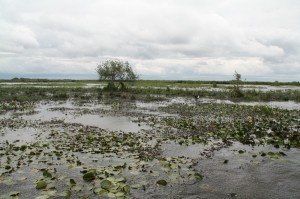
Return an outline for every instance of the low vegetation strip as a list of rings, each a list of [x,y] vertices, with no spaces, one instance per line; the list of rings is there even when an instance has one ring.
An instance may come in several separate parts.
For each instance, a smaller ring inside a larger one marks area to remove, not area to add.
[[[203,97],[207,97],[217,99],[224,99],[236,101],[291,101],[300,102],[300,89],[287,89],[285,88],[273,90],[260,90],[260,88],[248,88],[244,90],[241,86],[242,95],[239,98],[232,94],[233,90],[233,87],[218,87],[216,88],[212,85],[205,85],[193,83],[182,86],[163,81],[163,83],[151,81],[145,83],[142,81],[138,82],[133,86],[128,85],[127,89],[122,91],[115,91],[112,93],[110,89],[106,88],[103,83],[98,83],[88,87],[87,84],[81,83],[71,83],[72,86],[68,83],[59,82],[59,87],[56,82],[51,83],[46,86],[33,86],[29,84],[26,86],[17,86],[13,85],[7,86],[4,84],[0,84],[0,101],[3,102],[16,101],[20,102],[27,101],[52,100],[79,99],[92,98],[90,99],[101,98],[104,96],[116,97],[129,96],[133,99],[139,99],[137,100],[148,99],[156,100],[150,95],[160,95],[160,99],[164,97],[188,96],[192,97],[196,96]]]

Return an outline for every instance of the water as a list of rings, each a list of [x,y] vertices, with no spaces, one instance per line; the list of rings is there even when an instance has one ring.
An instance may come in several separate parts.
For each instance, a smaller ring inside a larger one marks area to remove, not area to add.
[[[278,149],[271,146],[262,146],[252,147],[235,142],[229,147],[220,146],[218,142],[211,142],[206,145],[196,144],[187,146],[178,144],[172,141],[166,141],[161,144],[161,153],[158,158],[177,157],[185,157],[195,160],[195,170],[201,172],[204,176],[203,180],[195,182],[193,181],[181,184],[169,184],[165,187],[156,186],[155,182],[144,189],[131,189],[130,198],[255,198],[299,198],[300,192],[300,149]],[[43,102],[38,104],[32,114],[18,114],[11,112],[1,115],[1,119],[26,120],[30,123],[49,122],[55,120],[60,120],[64,122],[55,129],[51,127],[22,127],[13,129],[1,128],[0,135],[0,143],[7,141],[16,145],[35,142],[38,136],[52,129],[64,132],[64,124],[79,124],[85,126],[93,126],[112,131],[132,132],[139,133],[143,128],[151,131],[152,127],[134,122],[138,118],[130,116],[130,112],[138,112],[141,116],[150,114],[156,117],[162,117],[169,114],[158,111],[160,107],[166,106],[175,103],[196,103],[190,98],[173,98],[163,102],[137,102],[132,109],[128,108],[125,113],[113,111],[110,105],[100,104],[91,104],[79,105],[71,101],[61,102]],[[17,185],[11,186],[0,183],[0,195],[9,190],[22,192],[21,197],[39,196],[40,192],[34,188],[35,177],[43,175],[34,171],[44,166],[35,159],[31,167],[25,167],[12,175],[16,179],[27,177],[24,181],[16,180]],[[124,155],[115,156],[78,153],[79,159],[87,165],[104,166],[115,164],[129,163],[137,160]],[[293,102],[270,102],[266,103],[256,102],[246,103],[242,102],[246,105],[262,105],[273,106],[288,109],[300,109],[300,104]],[[78,173],[78,168],[68,169],[64,164],[54,167],[78,181],[82,180],[82,174]],[[267,156],[261,157],[260,151],[283,152],[287,155],[274,160]],[[234,103],[226,100],[215,100],[203,98],[201,103]],[[58,188],[60,192],[70,188],[64,184]],[[154,137],[148,144],[157,145],[157,141]],[[159,178],[168,179],[165,175],[161,174]],[[129,180],[135,178],[127,173]],[[204,157],[203,152],[212,154]],[[240,154],[239,151],[244,149],[245,153]],[[41,135],[38,139],[44,139]],[[253,158],[254,153],[258,156]]]
[[[3,141],[8,141],[9,143],[13,142],[21,145],[26,143],[31,142],[35,140],[35,136],[38,134],[38,130],[34,128],[29,127],[31,128],[25,127],[27,128],[14,129],[16,130],[6,129],[6,128],[1,130],[0,133],[0,140]]]
[[[200,98],[198,104],[201,105],[201,103],[217,103],[232,104],[236,104],[254,106],[267,106],[279,108],[284,109],[293,110],[300,110],[300,103],[292,101],[286,101],[284,102],[280,101],[262,102],[235,102],[228,100],[224,100],[205,98]],[[195,101],[191,100],[188,102],[192,103],[196,103]]]
[[[24,115],[22,119],[31,120],[47,121],[56,120],[62,120],[66,123],[76,123],[81,124],[86,126],[88,125],[110,130],[113,131],[136,132],[142,129],[149,129],[149,127],[142,124],[139,124],[132,121],[135,119],[128,116],[112,115],[105,115],[103,112],[101,115],[101,111],[106,112],[111,109],[110,107],[102,104],[94,105],[89,104],[89,105],[76,106],[70,101],[62,103],[42,103],[38,104],[36,110],[37,114],[28,115]],[[6,117],[11,117],[12,113],[6,115]],[[85,113],[86,110],[89,113]],[[96,110],[96,112],[92,111]]]
[[[247,154],[238,155],[233,151],[234,147],[227,149],[223,149],[215,154],[214,158],[204,161],[199,165],[207,175],[201,184],[202,184],[203,195],[208,198],[212,198],[227,197],[231,195],[235,195],[239,198],[299,198],[300,182],[300,165],[299,150],[296,149],[284,151],[287,155],[277,160],[271,160],[267,157],[261,157],[253,158]],[[251,153],[260,151],[263,148],[255,148],[253,149],[249,149]],[[229,159],[228,163],[224,165],[224,159]],[[241,149],[246,147],[240,146],[237,148]]]
[[[130,118],[122,116],[105,116],[93,115],[87,114],[89,115],[82,115],[77,117],[71,118],[67,118],[66,117],[65,122],[70,123],[79,123],[85,125],[94,126],[112,131],[137,132],[139,131],[139,130],[147,128],[146,126],[139,126],[138,123],[134,123]]]
[[[238,143],[234,143],[234,145],[214,152],[213,158],[204,158],[199,160],[197,169],[202,171],[205,175],[204,179],[198,183],[188,184],[180,186],[173,186],[163,190],[157,189],[153,190],[149,190],[138,196],[148,198],[198,198],[255,198],[260,199],[270,198],[279,199],[283,198],[294,199],[299,198],[300,182],[300,150],[296,149],[287,150],[277,149],[268,146],[252,147],[242,145]],[[199,157],[200,152],[204,150],[207,146],[199,145],[183,146],[173,143],[164,145],[163,156],[168,157],[182,155],[192,158]],[[277,160],[271,160],[270,157],[262,157],[258,155],[255,159],[251,154],[259,154],[260,151],[283,151],[287,155]],[[246,151],[244,154],[239,154],[238,151],[242,149]],[[229,162],[224,163],[225,159]]]
[[[163,150],[162,156],[166,157],[179,156],[183,156],[191,158],[199,158],[199,156],[207,147],[202,144],[195,144],[190,146],[180,145],[173,142],[169,142],[171,143],[164,144],[162,147],[162,151]]]

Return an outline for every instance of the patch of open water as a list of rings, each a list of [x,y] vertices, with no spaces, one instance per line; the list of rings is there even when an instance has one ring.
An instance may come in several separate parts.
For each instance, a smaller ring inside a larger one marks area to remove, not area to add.
[[[82,115],[77,117],[71,118],[67,118],[66,117],[65,122],[70,123],[79,123],[85,125],[94,126],[105,129],[108,129],[112,131],[136,132],[138,132],[139,130],[147,128],[148,127],[143,125],[143,126],[133,122],[130,118],[122,116],[105,116],[105,117],[97,115],[92,115],[88,114],[86,115]]]
[[[22,118],[28,120],[36,120],[45,121],[58,120],[62,120],[67,123],[77,123],[88,126],[93,126],[114,131],[137,132],[142,129],[149,129],[149,127],[144,124],[140,124],[132,121],[134,119],[128,116],[112,115],[107,115],[99,113],[84,113],[85,109],[93,110],[97,110],[97,109],[106,111],[111,109],[107,106],[102,104],[87,106],[89,105],[75,106],[72,102],[68,101],[64,103],[41,103],[37,106],[36,110],[36,114],[27,115],[23,115]],[[14,112],[10,112],[4,117],[8,118],[12,116]]]
[[[276,160],[272,160],[268,157],[257,156],[256,158],[252,158],[251,154],[257,153],[260,151],[279,151],[271,147],[249,147],[236,143],[233,147],[221,149],[222,150],[215,152],[214,158],[203,161],[198,165],[207,175],[200,185],[201,195],[206,198],[229,198],[233,196],[237,198],[298,198],[300,187],[300,160],[299,155],[300,151],[296,149],[286,150],[283,152],[288,155]],[[239,154],[236,150],[245,149],[247,153]],[[227,164],[223,164],[225,159],[229,160]]]
[[[228,100],[224,100],[205,98],[201,98],[196,102],[192,100],[189,100],[189,103],[192,103],[196,104],[201,105],[201,103],[213,103],[236,104],[253,106],[267,106],[279,108],[283,109],[294,110],[292,109],[300,110],[300,103],[299,103],[292,101],[284,101],[286,102],[280,101],[262,102],[235,102]]]
[[[32,142],[35,138],[38,132],[38,130],[34,128],[28,127],[30,128],[26,127],[25,128],[21,128],[13,130],[9,129],[2,129],[0,132],[0,139],[3,141],[8,141],[9,143],[13,142],[19,144],[24,144],[28,142]]]

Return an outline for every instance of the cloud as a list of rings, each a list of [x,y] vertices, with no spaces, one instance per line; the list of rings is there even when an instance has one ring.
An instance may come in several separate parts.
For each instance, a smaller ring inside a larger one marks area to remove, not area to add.
[[[25,51],[26,49],[37,48],[39,47],[39,44],[35,37],[35,34],[30,29],[25,26],[20,25],[16,25],[14,26],[10,24],[0,23],[0,30],[1,28],[0,34],[0,38],[4,38],[2,39],[1,40],[0,49],[2,52],[11,53],[16,53]]]
[[[225,76],[232,75],[236,69],[240,73],[253,77],[300,74],[300,41],[298,20],[300,16],[299,11],[300,2],[296,1],[269,0],[263,1],[205,0],[201,1],[193,0],[182,1],[176,0],[149,1],[145,0],[105,0],[101,1],[93,0],[84,1],[75,0],[71,1],[67,0],[40,1],[32,0],[25,1],[17,0],[0,0],[0,68],[2,72],[13,73],[25,72],[32,73],[47,73],[51,71],[55,73],[95,73],[94,69],[98,63],[107,58],[118,58],[130,61],[138,73],[159,78],[179,78],[194,79],[201,76]]]

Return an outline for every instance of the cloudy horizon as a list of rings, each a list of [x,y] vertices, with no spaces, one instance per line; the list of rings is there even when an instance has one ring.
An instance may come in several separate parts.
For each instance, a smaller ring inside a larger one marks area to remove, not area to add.
[[[244,79],[252,81],[300,81],[300,22],[300,1],[294,0],[238,0],[163,0],[159,1],[141,0],[90,0],[86,1],[72,0],[54,0],[50,1],[42,0],[0,0],[0,79],[9,79],[16,77],[62,79],[96,79],[97,75],[95,70],[98,63],[108,59],[118,59],[129,61],[135,71],[144,79],[218,80],[227,80],[233,78],[234,71],[238,71]]]

